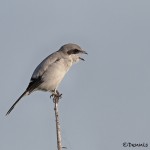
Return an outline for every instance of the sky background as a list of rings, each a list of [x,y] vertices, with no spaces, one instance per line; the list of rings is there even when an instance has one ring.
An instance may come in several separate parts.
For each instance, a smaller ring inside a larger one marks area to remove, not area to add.
[[[6,112],[27,87],[31,76],[36,67],[46,56],[59,49],[62,45],[70,42],[78,44],[90,54],[84,57],[86,61],[74,65],[65,77],[59,88],[59,92],[63,93],[63,97],[60,101],[59,106],[61,122],[62,136],[63,145],[69,150],[121,150],[130,149],[123,147],[123,142],[140,143],[149,143],[148,148],[130,148],[131,149],[150,149],[150,71],[150,0],[144,0],[65,0],[61,1],[55,0],[0,0],[0,71],[1,75],[0,80],[0,150],[44,150],[57,149],[56,140],[55,120],[52,99],[49,98],[50,93],[36,92],[28,96],[23,98],[17,106],[8,117],[5,117]]]

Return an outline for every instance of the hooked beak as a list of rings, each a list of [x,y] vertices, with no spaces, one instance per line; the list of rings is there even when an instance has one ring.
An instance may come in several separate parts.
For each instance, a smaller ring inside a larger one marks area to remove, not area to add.
[[[86,54],[88,54],[86,51],[82,50],[81,53]]]
[[[84,54],[88,54],[86,51],[82,50],[81,53]],[[85,61],[83,58],[79,57],[80,60]]]

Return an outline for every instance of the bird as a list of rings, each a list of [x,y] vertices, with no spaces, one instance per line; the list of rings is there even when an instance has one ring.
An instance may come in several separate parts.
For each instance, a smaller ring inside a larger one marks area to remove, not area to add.
[[[30,80],[29,84],[26,89],[23,93],[15,102],[10,108],[6,114],[7,115],[9,115],[16,105],[23,97],[31,94],[32,92],[37,91],[46,91],[51,93],[52,95],[49,97],[53,96],[56,96],[61,97],[62,94],[59,94],[58,90],[57,89],[63,79],[65,75],[69,70],[72,66],[74,64],[78,62],[80,61],[78,60],[85,60],[81,57],[81,54],[87,54],[87,52],[82,49],[79,45],[71,43],[69,43],[60,47],[60,48],[58,51],[54,52],[48,56],[37,66],[32,75]]]

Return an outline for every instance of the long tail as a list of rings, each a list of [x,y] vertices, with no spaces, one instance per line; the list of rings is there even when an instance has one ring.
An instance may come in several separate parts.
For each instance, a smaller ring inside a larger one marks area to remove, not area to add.
[[[25,91],[16,101],[11,107],[6,114],[7,115],[9,115],[12,110],[13,110],[16,105],[21,99],[23,97],[26,95],[27,95],[28,91]]]

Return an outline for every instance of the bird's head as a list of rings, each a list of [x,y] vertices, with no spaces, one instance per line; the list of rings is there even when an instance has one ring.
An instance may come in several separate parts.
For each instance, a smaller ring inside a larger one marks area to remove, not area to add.
[[[66,44],[61,47],[59,51],[63,52],[63,54],[64,54],[68,57],[69,56],[73,61],[74,62],[78,62],[79,60],[83,60],[83,61],[85,60],[81,57],[79,57],[83,54],[87,54],[87,52],[82,49],[81,48],[79,45],[70,43],[68,44]]]

